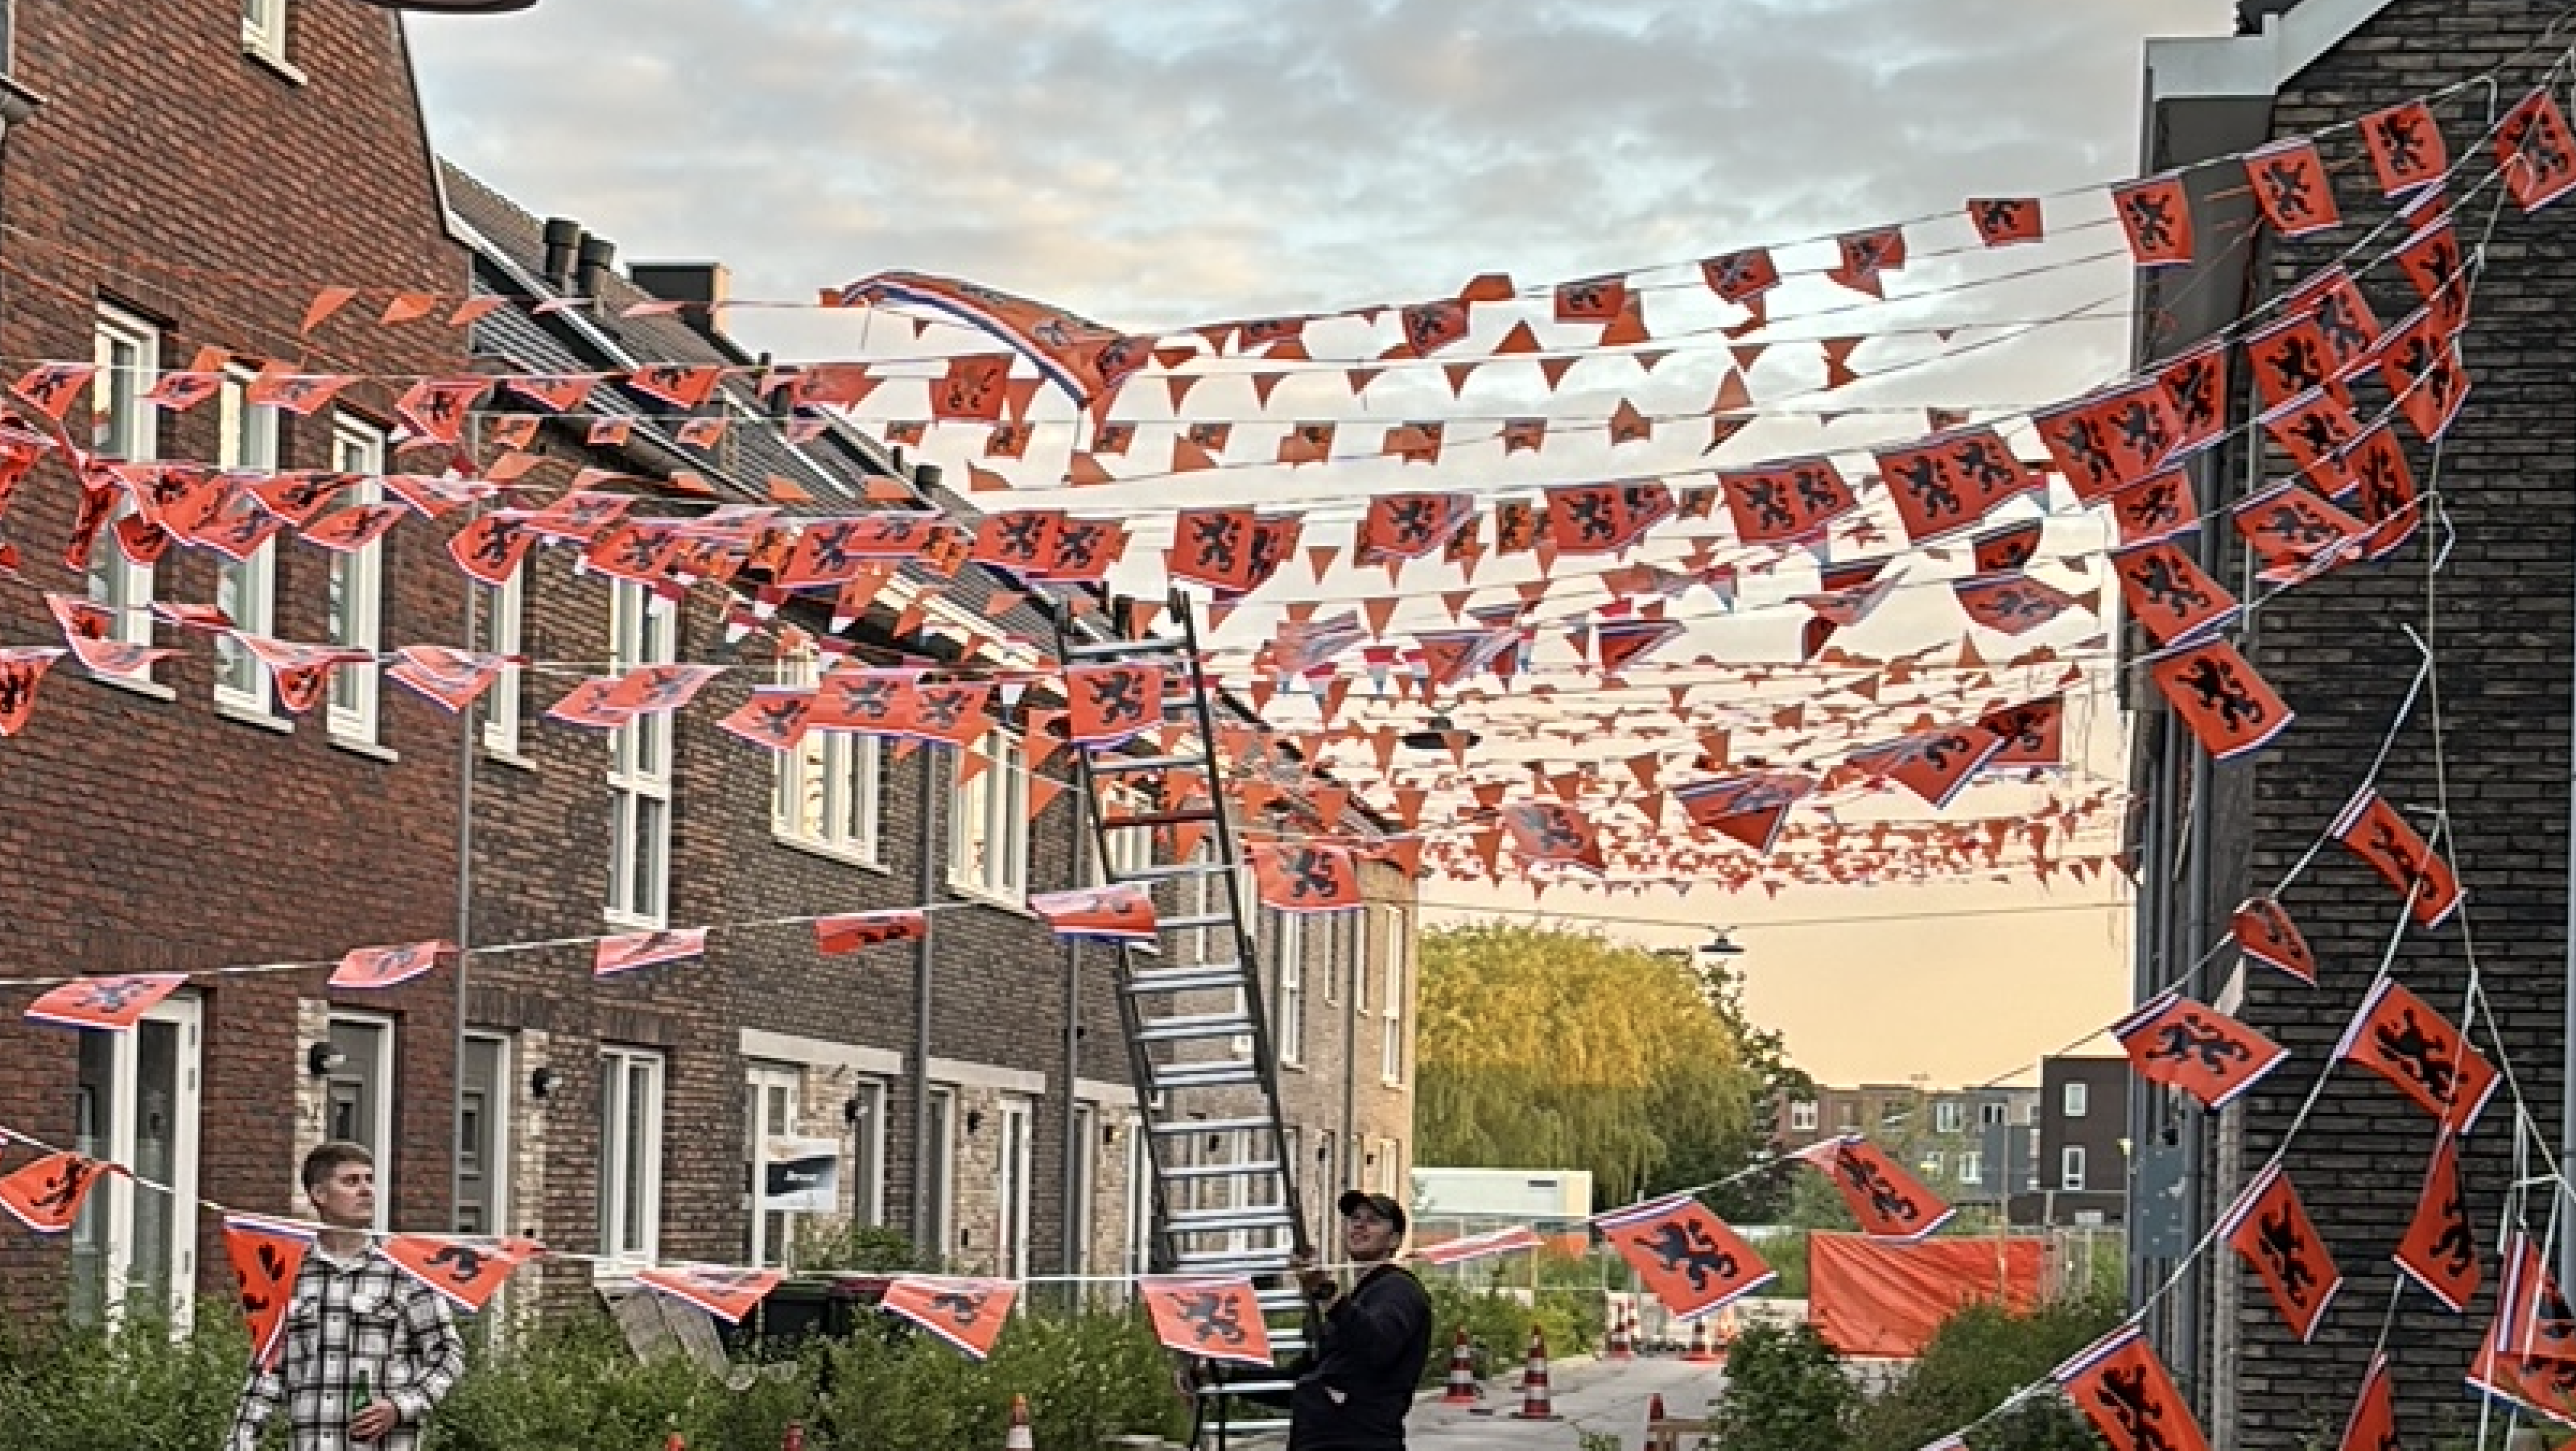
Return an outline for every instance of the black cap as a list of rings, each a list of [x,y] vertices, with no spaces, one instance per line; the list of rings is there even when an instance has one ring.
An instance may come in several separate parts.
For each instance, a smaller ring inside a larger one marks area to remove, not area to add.
[[[1407,1216],[1402,1206],[1390,1196],[1355,1190],[1343,1192],[1338,1201],[1338,1212],[1346,1218],[1364,1208],[1389,1224],[1401,1235],[1407,1228]]]

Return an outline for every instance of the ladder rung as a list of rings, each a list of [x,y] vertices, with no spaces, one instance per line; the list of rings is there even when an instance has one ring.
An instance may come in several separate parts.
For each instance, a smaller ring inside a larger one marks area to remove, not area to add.
[[[1245,1060],[1222,1060],[1213,1062],[1155,1065],[1152,1070],[1154,1085],[1159,1089],[1211,1087],[1257,1084],[1262,1078],[1255,1063]]]
[[[1123,814],[1103,817],[1100,824],[1103,830],[1111,830],[1176,825],[1215,821],[1217,817],[1212,809],[1203,807],[1165,812]]]
[[[1253,1030],[1248,1016],[1236,1013],[1184,1015],[1146,1021],[1135,1034],[1137,1041],[1147,1043],[1173,1043],[1247,1035]]]
[[[1194,1273],[1201,1272],[1234,1273],[1248,1276],[1286,1271],[1291,1252],[1283,1246],[1271,1249],[1238,1251],[1218,1250],[1183,1252],[1175,1255],[1172,1260],[1177,1270]]]
[[[1179,1120],[1149,1125],[1148,1132],[1154,1135],[1168,1138],[1197,1133],[1220,1134],[1235,1132],[1267,1130],[1274,1128],[1273,1120],[1266,1118],[1235,1118],[1207,1120]]]
[[[1301,1289],[1293,1285],[1284,1287],[1268,1289],[1257,1289],[1255,1293],[1256,1302],[1264,1311],[1276,1313],[1304,1310],[1307,1302]]]
[[[1216,1399],[1237,1395],[1273,1393],[1294,1390],[1296,1381],[1274,1380],[1240,1381],[1201,1387],[1199,1393],[1203,1398]],[[1229,1421],[1226,1426],[1230,1435],[1270,1426],[1271,1422]],[[1279,1348],[1278,1338],[1274,1335],[1272,1342],[1274,1350]]]
[[[1177,1234],[1204,1234],[1254,1230],[1286,1229],[1292,1224],[1282,1205],[1254,1205],[1238,1209],[1173,1212],[1165,1221],[1165,1230]]]
[[[1161,1177],[1170,1180],[1211,1180],[1233,1175],[1277,1174],[1281,1166],[1276,1161],[1262,1160],[1234,1163],[1192,1165],[1162,1170]]]
[[[1178,640],[1114,640],[1097,643],[1068,643],[1062,652],[1068,659],[1085,660],[1133,659],[1143,661],[1165,658],[1178,662],[1185,660],[1187,649],[1185,642]]]
[[[1247,981],[1234,962],[1131,974],[1124,987],[1129,994],[1194,991],[1246,986]]]
[[[1100,775],[1183,769],[1206,771],[1210,765],[1204,755],[1129,756],[1110,754],[1095,755],[1090,762],[1092,771]]]
[[[1222,864],[1211,862],[1165,864],[1114,872],[1114,881],[1120,884],[1151,883],[1202,877],[1221,873],[1231,869]]]
[[[1165,931],[1192,930],[1199,928],[1234,925],[1232,913],[1215,913],[1159,919],[1158,929]]]

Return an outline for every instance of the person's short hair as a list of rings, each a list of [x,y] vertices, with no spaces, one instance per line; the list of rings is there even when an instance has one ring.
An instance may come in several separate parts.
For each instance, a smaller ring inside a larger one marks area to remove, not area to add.
[[[302,1185],[309,1195],[344,1167],[354,1164],[373,1167],[373,1155],[366,1146],[352,1141],[336,1140],[326,1142],[311,1150],[303,1160],[300,1176]]]

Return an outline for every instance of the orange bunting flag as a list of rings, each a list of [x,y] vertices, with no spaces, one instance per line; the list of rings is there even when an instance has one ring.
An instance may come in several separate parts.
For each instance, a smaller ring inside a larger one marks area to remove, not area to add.
[[[1115,945],[1154,942],[1157,930],[1155,906],[1146,888],[1138,884],[1120,884],[1027,896],[1027,906],[1060,940],[1097,942]]]
[[[2058,1366],[2051,1374],[2114,1451],[2209,1451],[2208,1444],[2182,1395],[2135,1323],[2125,1325]]]
[[[2135,260],[2141,268],[2189,264],[2193,259],[2194,240],[2189,201],[2183,182],[2176,176],[2162,176],[2111,189],[2111,197]]]
[[[2501,1351],[2531,1369],[2533,1361],[2576,1368],[2576,1313],[2561,1290],[2543,1252],[2527,1235],[2517,1231],[2506,1240],[2501,1257],[2502,1276],[2498,1291],[2496,1340]]]
[[[1074,665],[1064,672],[1069,697],[1066,718],[1068,738],[1075,745],[1097,749],[1117,746],[1163,723],[1164,668],[1153,665]]]
[[[1873,297],[1884,298],[1882,275],[1902,268],[1906,260],[1906,243],[1900,228],[1890,227],[1845,235],[1837,239],[1841,260],[1826,274],[1835,282]]]
[[[2300,931],[2277,901],[2264,895],[2247,899],[2233,914],[2233,934],[2241,952],[2247,957],[2285,973],[2312,987],[2317,981],[2317,967],[2314,956]]]
[[[133,1028],[147,1012],[188,980],[185,973],[161,973],[78,978],[44,992],[24,1012],[28,1020],[76,1028],[121,1031]]]
[[[1457,1265],[1501,1254],[1540,1248],[1543,1243],[1536,1232],[1525,1224],[1443,1241],[1418,1248],[1410,1256],[1417,1261],[1437,1267]]]
[[[1873,776],[1897,782],[1937,810],[1945,809],[2007,743],[2004,737],[1990,730],[1974,727],[1965,730],[1916,732],[1889,743],[1853,752],[1847,761]]]
[[[2357,1011],[2336,1049],[2335,1058],[2357,1060],[2388,1081],[2439,1122],[2466,1135],[2501,1081],[2497,1070],[2440,1012],[2393,978],[2382,978]]]
[[[518,1267],[542,1252],[542,1247],[530,1240],[506,1238],[492,1244],[472,1243],[418,1234],[401,1234],[385,1239],[378,1248],[385,1257],[423,1285],[468,1313],[479,1313]]]
[[[2532,91],[2509,112],[2497,129],[2494,147],[2509,195],[2524,212],[2534,212],[2576,189],[2576,136],[2556,102],[2551,87],[2545,85]]]
[[[778,1269],[745,1269],[714,1267],[654,1268],[639,1271],[637,1282],[703,1310],[729,1324],[737,1324],[768,1296],[783,1276]]]
[[[1593,1222],[1673,1316],[1687,1320],[1707,1315],[1771,1282],[1777,1275],[1739,1235],[1689,1194],[1671,1196],[1600,1217]]]
[[[2026,770],[2064,765],[2063,727],[2064,719],[2063,697],[2052,697],[1992,711],[1977,722],[1980,729],[1993,733],[2001,740],[2001,749],[1984,762],[1986,771]]]
[[[2037,198],[1977,198],[1966,202],[1966,212],[1984,245],[1990,247],[2044,241],[2045,233],[2041,201]]]
[[[2239,602],[2186,552],[2168,539],[2160,538],[2113,552],[2112,561],[2128,612],[2160,647],[2181,644],[2225,623],[2234,616]]]
[[[1596,828],[1590,820],[1570,805],[1551,802],[1530,802],[1505,807],[1500,818],[1516,852],[1528,863],[1575,866],[1596,872],[1606,871],[1606,861]]]
[[[1694,825],[1721,833],[1763,854],[1769,853],[1795,804],[1815,791],[1817,779],[1800,773],[1761,771],[1683,786],[1672,793]]]
[[[918,1326],[979,1361],[989,1357],[1017,1299],[1017,1283],[1007,1280],[954,1278],[901,1277],[888,1284],[879,1302],[881,1308]]]
[[[825,955],[841,955],[879,945],[920,940],[927,934],[927,916],[921,909],[896,909],[818,917],[814,922],[818,951]]]
[[[2289,726],[2296,716],[2229,641],[2214,639],[2153,660],[2151,672],[2159,691],[2212,760],[2227,761],[2262,748]]]
[[[1880,1146],[1857,1134],[1845,1135],[1801,1149],[1795,1155],[1831,1177],[1864,1235],[1882,1239],[1916,1242],[1935,1232],[1956,1212],[1910,1171],[1892,1159]]]
[[[2370,786],[2361,787],[2330,827],[2333,835],[2377,872],[2391,888],[2407,896],[2412,919],[2422,928],[2439,928],[2456,910],[2466,895],[2452,869],[2395,807]]]
[[[682,930],[664,930],[603,938],[598,941],[594,956],[594,977],[606,978],[656,965],[703,956],[708,928]]]
[[[2510,1401],[2563,1426],[2576,1426],[2576,1364],[2532,1359],[2506,1348],[2509,1320],[2501,1312],[2494,1318],[2465,1378],[2466,1384],[2491,1396]]]
[[[2400,1444],[2395,1429],[2393,1383],[2386,1350],[2374,1351],[2336,1451],[2392,1451]]]
[[[2244,164],[2257,204],[2274,227],[2286,237],[2300,237],[2333,228],[2342,221],[2323,162],[2313,141],[2302,138],[2275,143],[2247,155]]]
[[[2178,429],[2170,456],[2180,457],[2201,451],[2219,440],[2224,430],[2228,372],[2227,345],[2222,341],[2188,352],[2163,364],[2157,376]]]
[[[2255,1030],[2175,990],[2168,990],[2142,1005],[2110,1030],[2121,1042],[2141,1079],[2182,1091],[2212,1110],[2220,1109],[2247,1090],[2287,1056],[2285,1050]]]
[[[1149,1307],[1160,1343],[1173,1351],[1208,1359],[1241,1362],[1269,1368],[1273,1362],[1268,1331],[1249,1278],[1188,1279],[1146,1277],[1139,1287]]]
[[[2393,197],[2440,180],[2450,167],[2446,143],[2428,103],[2417,98],[2373,113],[2361,119],[2360,127],[2384,195]]]
[[[1254,845],[1247,850],[1254,872],[1257,896],[1261,904],[1288,913],[1316,913],[1349,910],[1363,905],[1354,856],[1349,847],[1304,842]]]
[[[1830,459],[1818,455],[1760,468],[1721,471],[1718,478],[1740,541],[1746,544],[1791,543],[1810,539],[1858,507],[1858,496]]]
[[[1780,285],[1781,275],[1767,248],[1756,248],[1702,260],[1700,264],[1704,282],[1717,296],[1730,303],[1746,305]]]
[[[2397,1267],[2454,1314],[2465,1314],[2482,1282],[2482,1262],[2460,1179],[2456,1133],[2448,1125],[2440,1128],[2411,1220],[2392,1257]]]
[[[2320,1320],[2343,1285],[2343,1279],[2281,1164],[2275,1160],[2249,1183],[2218,1227],[2218,1233],[2264,1281],[2286,1324],[2302,1343],[2310,1341]]]
[[[417,979],[434,969],[443,957],[455,951],[453,945],[440,939],[426,942],[352,949],[342,958],[326,985],[337,990],[368,990],[388,988]]]
[[[253,1365],[274,1369],[283,1345],[283,1335],[297,1277],[317,1234],[312,1228],[230,1214],[221,1223],[228,1257],[238,1279],[240,1304],[251,1339]]]
[[[0,1207],[32,1231],[43,1234],[63,1233],[72,1227],[85,1197],[101,1175],[128,1173],[122,1166],[92,1159],[67,1151],[53,1151],[0,1177]]]

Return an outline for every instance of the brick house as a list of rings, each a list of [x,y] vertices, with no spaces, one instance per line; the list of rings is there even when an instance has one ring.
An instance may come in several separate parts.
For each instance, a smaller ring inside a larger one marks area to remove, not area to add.
[[[395,289],[454,295],[466,258],[447,232],[400,29],[384,12],[347,4],[222,6],[141,0],[113,7],[1,4],[0,209],[10,220],[0,354],[99,365],[65,421],[101,457],[381,474],[387,470],[395,388],[367,380],[303,417],[251,402],[251,381],[265,361],[391,380],[461,369],[464,338],[439,315],[389,326],[377,320]],[[102,532],[82,565],[65,563],[83,491],[69,469],[49,458],[16,493],[6,532],[22,553],[18,586],[0,592],[0,630],[12,644],[58,643],[42,591],[114,607],[122,637],[178,649],[141,680],[109,680],[65,663],[46,676],[30,726],[0,747],[0,778],[29,829],[14,833],[5,900],[22,973],[118,973],[332,959],[354,945],[447,937],[457,926],[458,726],[441,712],[360,668],[340,672],[328,702],[294,716],[250,657],[152,616],[152,601],[219,605],[244,628],[286,640],[371,644],[452,637],[463,596],[438,535],[408,524],[354,557],[276,537],[241,562],[183,543],[141,567]],[[453,990],[443,978],[364,997],[325,994],[323,969],[199,976],[131,1034],[79,1033],[27,1025],[17,1013],[40,989],[21,980],[0,1010],[0,1126],[127,1164],[153,1184],[106,1181],[67,1240],[0,1235],[0,1278],[12,1303],[190,1317],[198,1290],[230,1304],[230,1272],[193,1197],[267,1211],[286,1206],[297,1144],[335,1126],[382,1144],[392,1222],[443,1223],[450,1198]],[[200,358],[221,384],[197,407],[169,411],[144,402],[156,376]],[[316,292],[334,282],[370,291],[317,327],[302,326]]]
[[[2277,884],[2322,837],[2389,741],[2377,788],[2426,830],[2450,795],[2445,853],[2467,884],[2488,1014],[2475,1036],[2511,1059],[2530,1132],[2565,1156],[2568,1013],[2570,556],[2563,487],[2570,416],[2576,416],[2576,350],[2559,321],[2575,274],[2563,205],[2531,217],[2480,183],[2494,163],[2487,132],[2563,55],[2552,3],[2444,4],[2431,0],[2270,0],[2242,7],[2238,36],[2149,44],[2142,163],[2148,174],[2313,134],[2333,177],[2344,225],[2297,240],[2260,224],[2252,250],[2141,276],[2142,359],[2172,356],[2314,275],[2392,217],[2353,123],[2378,109],[2428,96],[2454,162],[2458,236],[2483,253],[2461,350],[2473,390],[2438,454],[2399,423],[2417,482],[2439,492],[2455,535],[2427,625],[2428,560],[2444,527],[2433,523],[2385,563],[2342,568],[2268,602],[2241,642],[2247,659],[2301,715],[2271,749],[2229,765],[2210,766],[2135,673],[2140,996],[2211,956],[2238,901]],[[2288,1333],[2260,1283],[2223,1251],[2156,1307],[2150,1330],[2220,1448],[2298,1445],[2343,1424],[2394,1289],[2389,1252],[2410,1221],[2435,1127],[2366,1070],[2329,1073],[2284,1160],[2348,1285],[2311,1344]],[[2141,1146],[2132,1209],[2133,1283],[2155,1285],[2282,1143],[2383,959],[2399,980],[2455,1018],[2469,986],[2463,923],[2390,943],[2403,903],[2353,855],[2330,840],[2279,897],[2324,968],[2316,988],[2254,966],[2229,1009],[2288,1049],[2288,1062],[2221,1116],[2141,1093],[2130,1136]],[[2490,1291],[2456,1317],[2411,1288],[2398,1296],[2389,1330],[2401,1434],[2428,1441],[2466,1435],[2477,1410],[2458,1380],[2493,1309]],[[2516,1168],[2515,1098],[2500,1094],[2462,1148],[2466,1203],[2494,1282],[2495,1234]],[[2189,174],[2202,237],[2244,236],[2251,206],[2240,167],[2212,165]],[[2381,255],[2408,237],[2394,224],[2350,268],[2379,319],[2393,327],[2423,300]],[[2196,461],[2192,482],[2205,513],[2241,499],[2246,479],[2291,472],[2237,444]],[[2441,692],[2389,738],[2421,658],[2400,623],[2437,639]],[[2234,541],[2202,529],[2203,562],[2234,589],[2243,581]],[[2183,983],[2196,997],[2217,998],[2237,959],[2229,952]],[[2357,391],[2366,417],[2386,399],[2375,378]],[[2447,769],[2438,769],[2432,710],[2442,711]]]
[[[2013,1206],[2016,1222],[2050,1225],[2119,1224],[2125,1219],[2128,1189],[2128,1119],[2132,1077],[2127,1057],[2051,1056],[2041,1060],[2041,1087],[2033,1105],[2037,1111],[2035,1171],[2016,1193]]]

